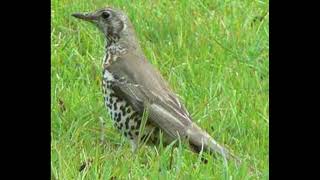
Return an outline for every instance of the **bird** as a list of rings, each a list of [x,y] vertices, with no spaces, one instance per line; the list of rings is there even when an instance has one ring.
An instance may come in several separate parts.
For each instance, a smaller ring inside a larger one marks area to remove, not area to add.
[[[107,7],[91,12],[72,13],[73,17],[92,23],[102,32],[106,40],[105,55],[103,59],[102,70],[102,86],[104,97],[104,103],[109,112],[111,118],[115,127],[123,135],[129,140],[133,151],[137,150],[140,141],[150,144],[155,144],[159,142],[160,131],[163,135],[164,143],[167,145],[179,139],[184,139],[192,151],[198,153],[203,151],[222,155],[225,161],[231,159],[236,158],[234,154],[220,144],[204,130],[199,127],[193,120],[180,98],[170,87],[168,83],[157,69],[148,61],[141,47],[132,23],[124,11],[111,7]]]

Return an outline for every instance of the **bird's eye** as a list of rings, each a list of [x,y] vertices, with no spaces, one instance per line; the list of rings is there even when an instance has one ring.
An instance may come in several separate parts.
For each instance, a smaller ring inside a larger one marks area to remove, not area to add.
[[[110,12],[109,11],[105,11],[102,13],[102,17],[105,19],[108,19],[110,16]]]

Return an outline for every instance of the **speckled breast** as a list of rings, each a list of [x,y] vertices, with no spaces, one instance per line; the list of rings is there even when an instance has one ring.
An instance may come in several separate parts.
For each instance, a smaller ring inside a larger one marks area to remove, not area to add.
[[[141,122],[142,118],[142,114],[135,111],[129,103],[125,101],[125,99],[121,97],[116,93],[112,87],[112,85],[115,81],[119,81],[108,71],[106,67],[110,65],[110,61],[112,61],[112,56],[107,54],[105,58],[103,66],[104,66],[103,75],[103,84],[104,102],[109,112],[110,116],[113,121],[114,126],[126,137],[132,140],[137,140],[139,136]],[[151,143],[155,143],[158,139],[156,138],[158,134],[159,129],[154,127],[147,122],[144,129],[144,135],[140,137],[144,140],[147,140]]]
[[[141,117],[138,112],[134,111],[130,105],[122,98],[117,96],[117,95],[112,88],[113,79],[112,74],[105,70],[103,83],[104,89],[104,101],[114,125],[118,130],[128,138],[130,139],[134,139],[139,136],[139,132],[141,121]]]

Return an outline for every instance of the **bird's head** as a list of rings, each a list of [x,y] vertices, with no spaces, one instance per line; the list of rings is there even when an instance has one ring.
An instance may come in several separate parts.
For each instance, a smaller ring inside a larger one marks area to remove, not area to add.
[[[107,8],[101,9],[94,12],[88,13],[75,13],[71,15],[75,17],[92,23],[96,25],[104,34],[108,39],[112,39],[119,38],[121,32],[125,30],[127,25],[128,18],[127,17],[122,11],[118,10],[109,7]]]

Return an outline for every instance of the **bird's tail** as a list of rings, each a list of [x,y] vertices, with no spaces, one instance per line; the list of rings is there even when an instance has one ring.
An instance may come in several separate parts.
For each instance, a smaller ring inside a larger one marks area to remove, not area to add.
[[[233,154],[225,148],[216,142],[210,135],[193,123],[191,127],[186,132],[189,139],[189,142],[192,150],[198,153],[202,150],[205,151],[214,152],[218,153],[223,156],[224,159],[227,160],[232,160],[230,159],[236,160],[237,165],[239,162],[240,164],[240,159]]]

